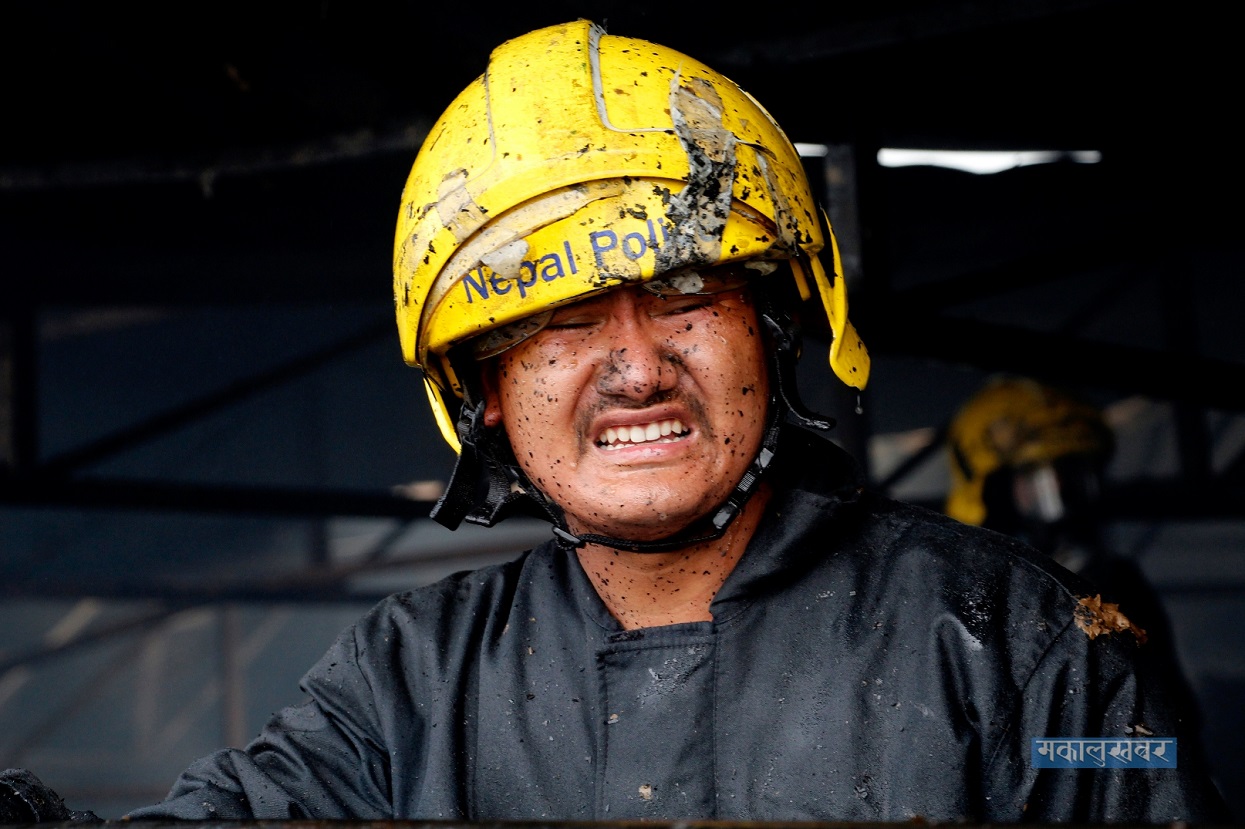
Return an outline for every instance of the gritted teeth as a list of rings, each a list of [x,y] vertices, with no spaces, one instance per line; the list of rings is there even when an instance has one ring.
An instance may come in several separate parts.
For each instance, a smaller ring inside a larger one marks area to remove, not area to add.
[[[684,436],[689,431],[679,419],[664,419],[641,425],[620,426],[607,428],[597,439],[597,445],[603,448],[610,449],[618,448],[624,445],[633,445],[652,442],[671,442]]]

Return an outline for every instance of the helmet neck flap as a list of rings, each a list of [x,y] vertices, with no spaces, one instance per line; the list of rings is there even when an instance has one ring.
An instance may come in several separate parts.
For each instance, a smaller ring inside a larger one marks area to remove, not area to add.
[[[782,429],[789,423],[823,436],[836,422],[808,411],[798,396],[795,367],[801,344],[800,330],[794,319],[775,302],[768,291],[757,290],[759,314],[769,342],[768,360],[771,379],[766,426],[759,451],[727,499],[707,515],[671,536],[647,542],[603,535],[571,533],[561,508],[531,483],[515,459],[503,430],[484,426],[484,401],[475,380],[470,381],[456,425],[461,451],[446,489],[429,515],[448,529],[456,529],[463,520],[489,528],[510,515],[525,514],[549,520],[558,543],[569,549],[594,544],[628,552],[649,553],[668,552],[721,537],[758,488],[775,455]],[[460,379],[473,376],[468,372],[459,372]]]

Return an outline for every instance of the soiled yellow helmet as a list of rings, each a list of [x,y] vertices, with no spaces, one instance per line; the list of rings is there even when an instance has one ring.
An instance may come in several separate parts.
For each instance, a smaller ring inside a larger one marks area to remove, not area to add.
[[[463,396],[463,387],[448,356],[453,347],[501,327],[614,287],[648,280],[679,267],[747,260],[788,260],[802,299],[818,294],[833,333],[829,364],[844,383],[863,389],[869,376],[869,356],[847,317],[846,295],[838,252],[792,143],[761,105],[733,82],[688,56],[651,42],[609,35],[587,20],[532,31],[500,46],[492,54],[487,70],[454,100],[429,133],[415,161],[404,191],[395,235],[394,282],[396,312],[404,360],[421,369],[441,433],[457,452],[460,447],[447,405],[448,395]],[[829,237],[832,267],[829,274],[818,258]]]
[[[1001,468],[1019,469],[1051,462],[1070,455],[1085,455],[1105,463],[1114,450],[1114,437],[1111,428],[1097,408],[1062,391],[1025,378],[999,376],[991,379],[961,407],[951,422],[947,438],[952,482],[944,510],[947,514],[965,523],[982,525],[988,516],[984,495],[987,477]]]

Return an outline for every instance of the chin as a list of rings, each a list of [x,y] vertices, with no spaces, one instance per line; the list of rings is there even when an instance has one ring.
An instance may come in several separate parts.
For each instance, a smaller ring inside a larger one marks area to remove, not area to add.
[[[684,503],[664,508],[656,505],[627,511],[622,514],[616,514],[607,521],[598,520],[576,528],[577,532],[588,532],[636,541],[653,541],[663,539],[682,530],[713,509],[718,502],[701,506],[690,506]],[[605,498],[600,503],[610,503]]]

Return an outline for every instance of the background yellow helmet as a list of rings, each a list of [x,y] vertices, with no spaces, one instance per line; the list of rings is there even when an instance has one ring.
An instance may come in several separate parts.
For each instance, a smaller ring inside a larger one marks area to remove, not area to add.
[[[1001,468],[1015,469],[1051,462],[1070,455],[1085,455],[1105,464],[1114,450],[1114,435],[1099,409],[1065,392],[1027,378],[997,377],[989,381],[960,408],[950,424],[947,441],[950,458],[951,484],[945,510],[948,515],[965,523],[981,525],[988,519],[984,493],[987,478]]]
[[[456,98],[429,132],[406,182],[395,234],[394,265],[395,306],[404,359],[421,370],[441,433],[457,452],[460,446],[446,401],[464,392],[448,354],[455,346],[485,333],[610,288],[651,279],[678,267],[746,260],[786,260],[802,299],[818,295],[833,332],[829,363],[842,381],[863,390],[869,374],[869,356],[847,317],[846,295],[838,252],[793,145],[765,109],[733,82],[685,54],[642,40],[609,35],[587,20],[529,32],[494,49],[487,70]],[[818,257],[828,240],[832,254],[829,274]]]

